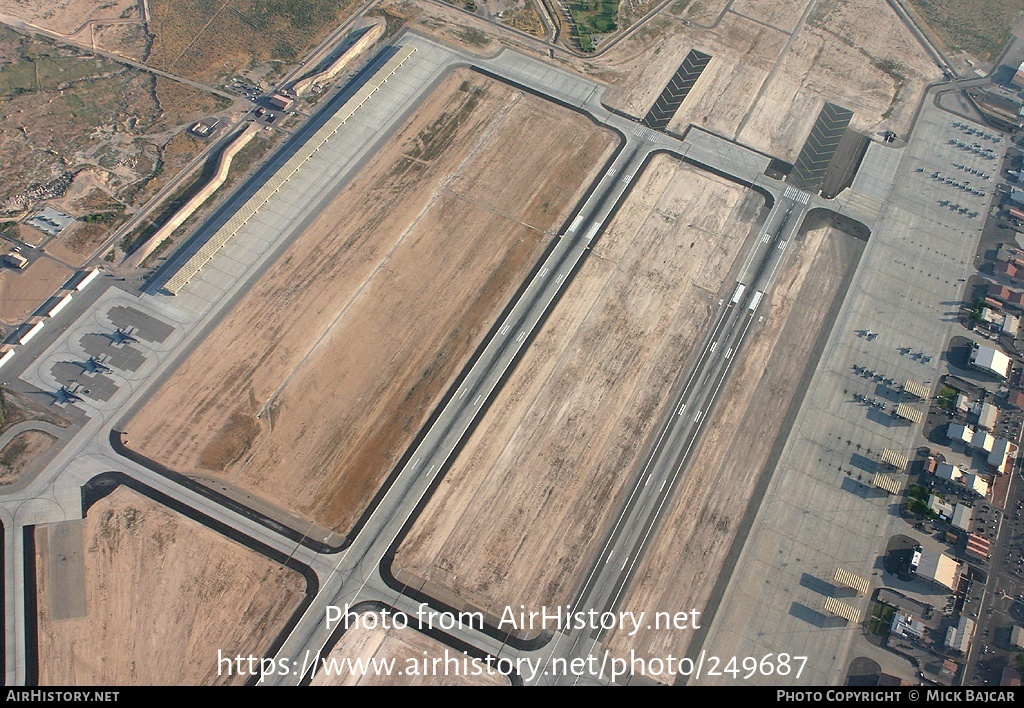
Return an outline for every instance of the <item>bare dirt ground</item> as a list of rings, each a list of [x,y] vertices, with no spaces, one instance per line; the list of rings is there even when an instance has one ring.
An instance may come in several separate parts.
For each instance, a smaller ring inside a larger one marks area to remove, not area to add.
[[[52,435],[39,431],[27,431],[17,435],[0,450],[0,485],[8,485],[18,480],[22,474],[36,460],[50,449],[55,441]]]
[[[744,514],[784,423],[786,409],[804,382],[807,366],[814,355],[819,335],[829,326],[828,311],[855,263],[860,243],[827,226],[809,231],[802,242],[795,239],[766,301],[764,326],[751,334],[690,461],[652,544],[648,547],[621,605],[622,611],[646,612],[651,619],[658,610],[672,614],[694,608],[705,613]],[[684,656],[693,638],[692,630],[640,630],[633,638],[617,631],[608,638],[608,649],[614,654],[628,656],[631,649],[644,657]],[[658,680],[670,682],[672,677],[661,676]]]
[[[40,685],[167,685],[242,684],[246,677],[218,675],[218,648],[226,655],[261,655],[300,603],[307,586],[302,576],[123,486],[91,507],[83,523],[80,559],[67,554],[70,562],[82,563],[80,587],[54,587],[50,569],[64,570],[49,555],[48,526],[40,526],[36,531],[38,595],[39,677]],[[86,616],[52,620],[52,607],[74,605],[76,598],[64,594],[84,591]]]
[[[670,5],[668,9],[671,14],[685,19],[703,28],[713,27],[716,21],[730,4],[728,0],[691,0],[687,2],[681,0]]]
[[[938,71],[884,0],[817,0],[801,25],[799,21],[809,3],[778,3],[771,0],[747,0],[731,6],[714,26],[705,29],[695,17],[696,2],[684,11],[689,26],[666,10],[600,58],[588,61],[572,60],[566,63],[611,85],[604,101],[635,116],[644,116],[691,47],[714,56],[669,126],[680,133],[691,122],[779,158],[794,161],[824,101],[834,101],[854,111],[853,128],[868,133],[890,129],[905,133],[926,82],[936,77]]]
[[[105,0],[101,3],[94,0],[0,0],[0,13],[10,15],[26,21],[34,25],[65,35],[72,35],[78,32],[94,21],[139,20],[139,2],[135,0]]]
[[[48,237],[45,233],[40,230],[25,223],[20,223],[13,230],[17,239],[26,244],[37,247],[44,243]]]
[[[702,29],[684,25],[679,21],[663,14],[658,16],[595,63],[603,69],[599,77],[613,86],[605,95],[605,103],[642,118],[692,48],[711,54],[713,58],[680,108],[673,123],[673,129],[693,122],[719,133],[733,133],[784,47],[788,34],[728,12],[713,29]]]
[[[765,0],[736,0],[730,6],[730,10],[735,14],[745,16],[772,26],[788,34],[794,31],[806,6],[807,2],[765,2]]]
[[[95,23],[91,24],[92,39],[96,46],[102,49],[136,61],[143,61],[148,54],[150,41],[145,24],[140,21],[135,22],[119,22],[107,24]]]
[[[67,214],[77,214],[91,219],[99,217],[96,221],[76,221],[55,238],[46,243],[46,252],[51,256],[72,267],[78,268],[84,266],[90,258],[108,238],[112,222],[119,219],[125,206],[112,197],[106,172],[98,168],[83,168],[75,176],[63,196],[49,201],[48,205]]]
[[[908,0],[919,23],[930,29],[929,35],[948,53],[954,52],[984,61],[991,61],[997,58],[1009,38],[1012,28],[1021,18],[1024,8],[1018,0]],[[969,73],[971,65],[965,63],[964,73]]]
[[[613,137],[584,119],[547,102],[471,72],[459,70],[442,84],[361,174],[333,200],[129,424],[130,444],[143,454],[183,473],[211,475],[329,528],[347,532],[411,441],[612,150]]]
[[[937,75],[938,70],[885,2],[878,0],[818,0],[763,93],[737,137],[742,142],[789,161],[795,159],[824,100],[833,101],[855,112],[851,127],[867,133],[890,129],[905,133],[925,84]],[[810,120],[794,121],[794,116],[810,115]]]
[[[68,265],[77,268],[83,267],[100,246],[106,241],[110,234],[108,225],[103,223],[87,223],[81,222],[74,225],[60,235],[60,238],[52,240],[47,244],[46,249],[48,254]]]
[[[68,426],[68,421],[60,415],[50,405],[43,405],[38,401],[30,399],[25,395],[0,386],[0,433],[16,423],[28,420],[39,420],[63,427]]]
[[[375,686],[390,685],[413,686],[453,686],[473,685],[510,686],[508,679],[500,673],[489,673],[486,664],[468,665],[469,673],[480,671],[479,675],[463,675],[463,660],[470,660],[460,651],[452,648],[411,628],[368,629],[361,626],[346,631],[326,659],[326,664],[320,672],[314,675],[311,686]],[[361,673],[352,670],[353,664],[360,661],[368,669]],[[457,664],[444,664],[445,658],[456,658]],[[391,674],[383,667],[391,665]]]
[[[70,277],[73,271],[49,258],[43,257],[37,259],[22,271],[6,267],[0,268],[0,322],[7,324],[19,324],[32,313]]]
[[[506,14],[499,20],[509,26],[542,39],[546,37],[545,27],[535,3],[541,0],[511,0],[507,5]]]
[[[141,72],[128,66],[41,38],[27,37],[0,26],[0,161],[7,169],[0,187],[0,214],[21,215],[45,200],[62,198],[84,171],[103,184],[94,194],[80,193],[78,198],[102,200],[114,195],[123,204],[137,203],[177,173],[183,163],[206,146],[190,138],[188,144],[176,136],[184,126],[203,116],[226,113],[231,102],[190,86]],[[71,211],[72,216],[87,216],[90,211]]]
[[[489,56],[498,52],[505,45],[541,55],[543,45],[526,40],[509,31],[504,27],[446,5],[425,0],[384,0],[377,8],[388,17],[389,29],[395,19],[405,22],[411,29],[453,45],[470,54]]]
[[[149,0],[150,16],[149,29],[154,36],[148,61],[156,67],[185,76],[211,82],[267,64],[275,74],[280,74],[349,17],[358,5],[354,0],[304,0],[293,2],[270,3],[259,0],[225,0],[216,2],[160,0]]]
[[[724,282],[764,200],[737,185],[658,155],[637,180],[636,186],[465,446],[396,554],[394,569],[425,581],[428,594],[454,594],[469,606],[499,617],[505,605],[552,606],[568,601],[638,457],[679,368],[692,354],[712,315]]]

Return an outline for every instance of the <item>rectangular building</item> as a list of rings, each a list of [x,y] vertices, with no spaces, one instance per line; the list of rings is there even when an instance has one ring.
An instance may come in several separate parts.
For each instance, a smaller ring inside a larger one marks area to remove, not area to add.
[[[917,575],[950,590],[955,590],[958,586],[963,570],[963,564],[940,552],[927,550],[921,550],[921,557],[916,570]]]
[[[1011,366],[1011,361],[1009,357],[1000,351],[989,347],[981,346],[975,342],[970,360],[971,365],[978,369],[1004,379],[1009,377]]]
[[[961,616],[959,623],[957,625],[949,627],[945,640],[945,645],[951,649],[962,654],[967,654],[975,629],[974,621],[965,616]]]
[[[1002,318],[1001,329],[1002,333],[1003,333],[1016,338],[1019,327],[1019,318],[1009,314],[1004,314]]]
[[[958,503],[954,508],[951,523],[952,526],[964,531],[968,530],[973,514],[972,508],[964,504]]]
[[[989,431],[993,430],[997,422],[998,414],[998,407],[986,402],[981,405],[978,416],[978,426]]]

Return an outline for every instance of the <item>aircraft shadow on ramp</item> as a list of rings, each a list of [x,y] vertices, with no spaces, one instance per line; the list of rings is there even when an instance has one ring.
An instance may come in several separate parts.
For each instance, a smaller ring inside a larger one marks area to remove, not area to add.
[[[863,481],[858,481],[852,477],[847,477],[842,480],[841,488],[845,491],[849,492],[864,499],[873,499],[889,495],[885,490],[874,487]]]
[[[848,621],[840,617],[827,615],[820,612],[798,602],[792,602],[790,609],[789,614],[817,627],[825,629],[847,627]]]

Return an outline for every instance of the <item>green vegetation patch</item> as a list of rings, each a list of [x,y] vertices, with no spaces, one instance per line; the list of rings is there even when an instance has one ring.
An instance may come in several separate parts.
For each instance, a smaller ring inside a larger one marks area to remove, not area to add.
[[[82,217],[82,221],[89,223],[109,224],[114,222],[119,219],[121,215],[121,211],[116,210],[114,211],[108,211],[89,214]]]
[[[1018,0],[909,0],[913,7],[946,46],[953,50],[961,50],[985,60],[991,60],[995,58],[1009,39],[1011,29],[1024,13],[1024,5]]]
[[[892,607],[876,601],[872,610],[872,615],[868,623],[868,630],[872,633],[884,637],[889,634],[891,626],[896,610]]]
[[[582,51],[589,52],[594,51],[593,35],[610,33],[616,31],[617,27],[618,0],[571,0],[567,5],[575,26],[579,46]]]
[[[953,410],[956,404],[957,394],[956,390],[947,386],[943,386],[936,400],[939,407],[949,411]]]
[[[910,485],[906,491],[908,498],[914,499],[918,499],[923,501],[927,501],[930,492],[924,487],[919,485]]]
[[[983,323],[982,312],[985,306],[983,300],[979,298],[973,304],[970,318],[973,323]]]
[[[912,513],[920,515],[929,519],[934,519],[937,515],[929,508],[926,503],[918,499],[913,499],[908,501],[907,506],[907,510]]]

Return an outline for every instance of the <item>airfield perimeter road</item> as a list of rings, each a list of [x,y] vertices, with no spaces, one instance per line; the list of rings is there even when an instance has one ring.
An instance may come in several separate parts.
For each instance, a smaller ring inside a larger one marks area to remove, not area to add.
[[[156,292],[131,297],[103,279],[105,290],[84,311],[73,305],[67,309],[76,320],[33,344],[38,356],[31,364],[19,363],[21,381],[42,391],[54,388],[49,365],[81,347],[73,338],[110,323],[109,308],[120,301],[177,327],[164,341],[135,344],[148,357],[137,371],[118,373],[122,388],[108,400],[77,403],[91,418],[47,467],[17,495],[0,498],[0,515],[5,532],[7,683],[22,683],[26,675],[26,635],[23,593],[24,526],[80,517],[79,487],[94,475],[117,470],[311,567],[319,578],[319,592],[276,654],[298,668],[304,658],[321,650],[331,638],[324,621],[326,606],[379,601],[415,616],[420,602],[388,586],[380,574],[381,563],[420,502],[531,337],[652,153],[666,151],[770,195],[773,207],[738,279],[747,287],[737,303],[723,304],[688,385],[683,385],[674,404],[688,415],[669,416],[655,452],[637,482],[643,485],[625,506],[579,601],[590,607],[614,607],[681,468],[680,463],[709,413],[751,321],[755,292],[766,289],[791,233],[799,227],[805,209],[825,204],[764,175],[770,158],[694,128],[682,139],[655,132],[628,118],[614,114],[601,104],[602,86],[508,50],[489,60],[472,60],[424,38],[406,32],[397,41],[418,48],[414,58],[396,74],[376,101],[389,101],[388,95],[407,90],[419,92],[401,98],[408,111],[454,66],[469,66],[590,115],[597,123],[618,131],[625,141],[543,263],[449,397],[347,549],[339,553],[322,553],[155,471],[122,457],[111,446],[111,436],[128,405],[135,405],[195,346],[201,333],[229,307],[234,295],[259,276],[306,206],[284,204],[298,213],[281,225],[258,223],[263,251],[251,257],[243,253],[243,232],[174,299]],[[568,650],[563,638],[534,653],[515,649],[486,633],[468,628],[452,636],[496,657],[544,656]],[[399,110],[369,138],[363,137],[360,145],[378,144],[403,114]],[[298,683],[298,673],[268,678],[267,683]],[[229,278],[217,265],[217,258],[234,270]],[[633,558],[625,567],[607,560]],[[346,169],[359,166],[354,158]]]

